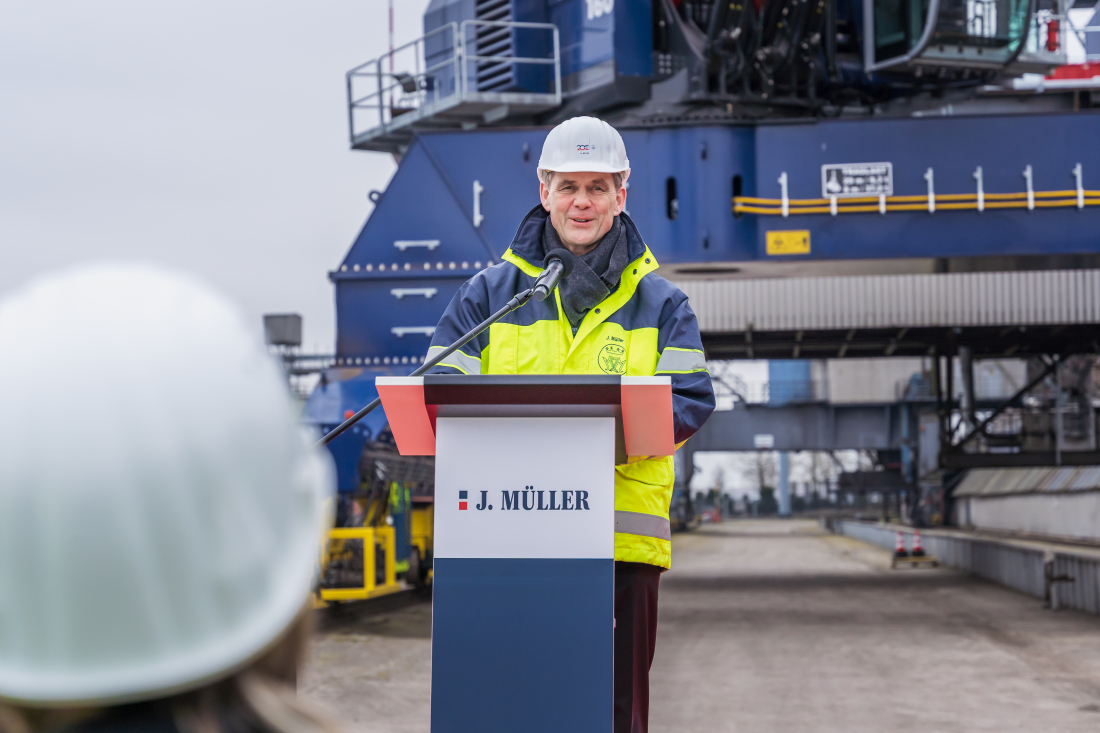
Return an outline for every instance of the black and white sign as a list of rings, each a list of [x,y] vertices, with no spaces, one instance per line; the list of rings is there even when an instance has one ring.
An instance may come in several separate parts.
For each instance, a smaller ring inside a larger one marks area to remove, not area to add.
[[[772,449],[774,446],[774,436],[771,434],[755,434],[753,439],[754,441],[754,448],[758,449]]]
[[[612,559],[614,555],[614,488],[615,420],[610,417],[439,417],[437,421],[434,526],[434,557],[439,558]]]
[[[892,164],[888,162],[879,163],[827,164],[822,166],[822,194],[824,198],[835,197],[839,198],[887,195],[893,195]]]

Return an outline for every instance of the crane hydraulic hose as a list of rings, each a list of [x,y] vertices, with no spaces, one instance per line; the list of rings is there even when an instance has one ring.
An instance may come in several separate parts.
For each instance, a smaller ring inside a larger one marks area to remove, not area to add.
[[[936,194],[931,198],[936,211],[956,210],[1054,208],[1082,208],[1100,205],[1100,190],[1075,189],[1057,191],[1035,191],[1030,206],[1027,192],[1009,193],[983,193],[982,207],[979,207],[977,194]],[[909,211],[930,211],[928,195],[893,195],[884,197],[868,196],[840,199],[835,202],[828,198],[806,199],[786,199],[788,215],[811,214],[877,213]],[[739,196],[733,199],[734,214],[750,214],[782,216],[784,199],[777,199]]]

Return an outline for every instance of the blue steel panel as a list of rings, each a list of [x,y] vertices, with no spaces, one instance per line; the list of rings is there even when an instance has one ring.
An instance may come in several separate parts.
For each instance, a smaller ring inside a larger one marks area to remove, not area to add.
[[[752,195],[755,167],[752,127],[696,127],[692,128],[622,131],[631,161],[627,209],[661,263],[755,259],[756,217],[733,217],[731,209],[733,175],[742,176],[745,195]],[[547,128],[522,130],[433,133],[419,138],[425,148],[430,149],[456,190],[471,192],[474,179],[486,187],[480,202],[485,219],[480,228],[495,252],[502,253],[512,239],[523,215],[538,203],[537,163]],[[676,177],[681,211],[675,222],[666,218],[665,187],[669,175]],[[413,215],[405,210],[385,209],[385,214],[403,219]],[[523,161],[523,145],[528,145],[529,160]],[[381,202],[376,217],[384,213]],[[705,144],[706,159],[701,156]]]
[[[448,23],[458,23],[475,17],[476,11],[475,0],[432,0],[423,17],[423,31],[425,35]],[[455,35],[445,30],[427,39],[424,44],[425,68],[435,67],[453,59],[455,52]],[[441,97],[456,93],[455,69],[453,65],[448,64],[433,71],[433,82]]]
[[[588,7],[592,0],[563,0],[549,7],[550,21],[558,27],[560,35],[561,71],[563,77],[573,74],[614,57],[613,37],[614,29],[614,13],[605,13],[599,17],[589,18]]]
[[[434,326],[460,285],[485,265],[496,260],[507,246],[506,242],[491,250],[485,237],[472,225],[473,177],[461,176],[457,183],[438,162],[422,138],[415,138],[392,180],[337,271],[329,274],[336,285],[337,334],[337,356],[343,358],[409,356],[424,356],[431,337],[413,334],[397,337],[390,329],[396,326]],[[436,287],[440,292],[430,300],[420,296],[406,296],[398,301],[391,293],[392,288]],[[409,247],[402,251],[393,244],[400,240],[439,240],[438,248]],[[488,168],[485,187],[498,191],[499,179]],[[491,199],[483,194],[483,203]]]
[[[769,395],[768,401],[769,405],[783,405],[795,402],[805,402],[811,400],[813,396],[813,387],[811,379],[811,363],[807,360],[768,360],[768,371]]]
[[[448,304],[467,277],[460,276],[409,279],[401,278],[372,278],[342,279],[338,281],[336,297],[337,317],[337,356],[341,358],[425,356],[430,342],[430,335],[409,334],[399,337],[390,330],[394,327],[412,327],[435,326]],[[435,288],[439,292],[431,298],[417,295],[406,295],[398,300],[390,291],[396,288]]]
[[[708,261],[735,261],[755,258],[755,217],[735,218],[732,213],[733,176],[741,175],[745,195],[751,195],[755,166],[752,128],[716,127],[693,127],[647,131],[625,130],[623,135],[632,167],[629,183],[627,209],[660,262],[666,264]],[[669,177],[675,178],[680,213],[674,221],[667,216],[666,185]]]
[[[587,733],[608,733],[613,727],[613,613],[614,567],[612,560],[473,559],[438,559],[434,560],[432,655],[431,733]]]
[[[515,57],[528,58],[553,58],[553,37],[550,31],[542,29],[527,29],[517,28],[512,31],[512,40]],[[540,93],[553,93],[554,89],[553,67],[549,65],[518,64],[513,66],[513,72],[519,89]],[[512,20],[521,22],[546,23],[548,17],[546,5],[543,0],[511,0]]]
[[[425,262],[475,260],[496,256],[472,224],[473,193],[472,186],[473,178],[456,180],[444,169],[438,168],[431,152],[424,146],[422,138],[416,138],[403,158],[397,171],[342,263],[350,268],[356,264],[398,263],[422,270]],[[393,246],[396,240],[425,240],[438,239],[443,245],[432,251],[420,248],[410,248],[402,252]],[[338,273],[333,276],[339,279],[344,273]]]
[[[615,25],[614,38],[616,71],[618,75],[652,77],[652,51],[653,47],[652,32],[653,22],[651,0],[618,0],[614,7],[614,21]]]
[[[445,24],[451,22],[460,23],[464,20],[473,19],[476,14],[476,0],[431,0],[423,16],[423,32],[427,34]]]
[[[1027,190],[1022,171],[1032,164],[1035,191],[1073,189],[1072,167],[1082,162],[1086,188],[1100,188],[1100,146],[1087,144],[1100,133],[1100,118],[1089,114],[830,121],[816,124],[763,127],[757,128],[757,196],[780,198],[779,174],[787,172],[791,198],[821,198],[820,166],[827,163],[893,162],[895,195],[923,195],[928,192],[922,175],[933,167],[936,194],[976,192],[975,169],[982,166],[985,193],[1013,193]],[[769,229],[809,229],[811,233],[811,259],[875,258],[1089,253],[1100,251],[1100,208],[1075,209],[957,211],[893,212],[887,214],[803,215],[787,218],[761,217],[757,239],[757,256],[765,259],[765,232]]]
[[[1100,186],[1100,148],[1083,144],[1099,127],[1096,116],[1079,114],[1005,118],[943,118],[915,120],[855,120],[759,127],[701,127],[622,131],[633,166],[627,208],[663,264],[765,259],[764,234],[771,229],[811,229],[813,259],[974,256],[978,255],[1087,253],[1097,251],[1100,210],[990,210],[975,212],[861,214],[778,217],[747,214],[736,219],[730,211],[733,176],[741,175],[743,195],[779,198],[778,174],[788,172],[792,198],[820,197],[820,167],[823,163],[889,161],[894,164],[895,194],[925,194],[924,170],[934,167],[937,193],[974,192],[973,169],[983,165],[986,192],[1024,191],[1022,170],[1032,164],[1036,190],[1065,190],[1073,187],[1070,171],[1078,161],[1084,165],[1086,188]],[[481,203],[487,219],[480,228],[497,253],[507,246],[522,215],[537,202],[535,171],[545,129],[428,134],[424,138],[457,191],[469,189],[476,178],[487,188]],[[680,213],[674,222],[666,217],[666,179],[676,178]],[[529,144],[529,161],[523,162],[523,143]]]
[[[480,201],[484,220],[479,229],[495,257],[499,257],[508,247],[523,216],[539,202],[537,165],[547,129],[532,128],[523,130],[454,132],[423,135],[418,139],[432,154],[456,190],[463,192],[472,208],[473,181],[478,180],[484,188]],[[524,143],[528,146],[528,160],[524,160]],[[409,216],[407,210],[399,216]]]
[[[1100,251],[1100,209],[951,211],[797,216],[733,216],[730,205],[734,176],[741,176],[743,196],[779,197],[778,174],[787,171],[792,198],[819,198],[822,163],[893,162],[896,194],[925,194],[924,170],[934,168],[937,194],[974,192],[973,169],[983,166],[986,193],[1024,191],[1023,168],[1032,164],[1036,190],[1066,190],[1074,184],[1069,172],[1078,161],[1084,165],[1086,187],[1100,188],[1100,147],[1084,144],[1095,136],[1099,118],[1086,114],[1023,117],[832,121],[753,128],[721,126],[622,131],[633,166],[626,207],[662,264],[765,260],[765,232],[772,229],[810,229],[812,249],[808,259],[822,259],[1090,253]],[[392,326],[432,326],[461,282],[475,273],[474,262],[500,258],[523,215],[538,203],[537,162],[547,129],[429,133],[417,138],[344,261],[345,270],[331,274],[337,284],[339,356],[423,356],[426,336],[394,337]],[[392,287],[439,287],[440,293],[430,301],[414,296],[398,302],[388,292]],[[392,246],[399,239],[439,239],[443,245],[433,252],[411,248],[402,254]],[[666,184],[675,177],[680,212],[674,221],[666,215]],[[480,200],[484,221],[476,230],[471,222],[475,179],[485,188]]]

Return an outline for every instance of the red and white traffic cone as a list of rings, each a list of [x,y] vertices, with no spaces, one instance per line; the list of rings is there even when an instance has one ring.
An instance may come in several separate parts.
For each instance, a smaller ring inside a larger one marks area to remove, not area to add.
[[[919,530],[914,530],[912,550],[911,555],[915,557],[921,557],[925,555],[921,542]]]
[[[910,556],[905,545],[903,533],[899,530],[896,534],[896,540],[894,556],[896,558],[904,558]]]

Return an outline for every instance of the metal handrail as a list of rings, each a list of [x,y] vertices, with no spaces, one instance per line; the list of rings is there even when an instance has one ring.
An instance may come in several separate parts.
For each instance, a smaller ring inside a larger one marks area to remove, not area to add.
[[[1029,26],[1025,39],[1024,52],[1031,54],[1048,54],[1064,52],[1067,27],[1073,29],[1068,15],[1056,13],[1046,9],[1036,10],[1030,19]],[[1058,47],[1057,51],[1048,51],[1047,46],[1047,36],[1051,22],[1057,23]]]
[[[554,94],[559,104],[561,99],[560,44],[558,27],[554,24],[548,23],[498,21],[472,19],[463,21],[460,26],[460,32],[463,60],[461,73],[464,98],[468,91],[469,80],[466,74],[466,64],[470,61],[495,61],[503,63],[524,63],[554,65],[555,77],[555,89]],[[467,30],[468,26],[482,26],[512,28],[542,29],[552,31],[553,39],[553,56],[549,59],[542,59],[522,57],[498,56],[485,57],[474,55],[469,55],[466,50]]]
[[[555,24],[504,21],[466,20],[461,23],[453,22],[445,24],[427,34],[348,71],[346,75],[349,133],[353,145],[356,137],[355,110],[376,110],[379,122],[373,129],[389,130],[393,123],[393,109],[389,110],[390,115],[387,121],[386,101],[388,94],[403,101],[412,100],[411,110],[455,96],[460,103],[470,98],[468,62],[494,63],[504,65],[554,66],[554,86],[553,97],[556,104],[560,104],[562,97],[560,43],[559,32]],[[552,31],[553,52],[551,57],[484,56],[469,53],[466,37],[470,28],[482,26],[542,30]],[[450,57],[429,66],[421,67],[421,57],[428,39],[449,31],[453,40]],[[415,74],[382,71],[383,62],[410,48],[414,48]],[[426,80],[436,79],[436,73],[450,66],[454,77],[454,91],[441,95],[441,84],[433,83],[429,89]],[[355,79],[374,78],[376,87],[371,93],[356,97],[354,87]],[[409,92],[406,85],[410,78],[415,80],[415,91]]]
[[[375,59],[369,60],[347,72],[349,75],[354,74],[360,70],[372,64],[377,64],[391,56],[395,55],[408,48],[416,46],[426,41],[430,38],[447,30],[451,30],[453,34],[453,38],[457,39],[458,28],[456,22],[451,22],[445,24],[422,36],[392,50]],[[419,62],[419,57],[415,57],[418,64]]]
[[[376,96],[380,96],[385,92],[394,90],[403,85],[398,81],[377,91],[360,98],[351,103],[354,106],[367,106],[362,104],[366,100]],[[426,68],[423,74],[409,75],[414,79],[420,80],[430,78],[431,73],[447,66],[454,65],[452,59]],[[392,74],[385,72],[380,76],[399,78],[397,74]],[[374,76],[377,74],[371,73],[366,74],[354,74],[354,76],[360,76],[367,77]]]
[[[431,38],[450,31],[454,50],[451,58],[421,69],[421,55],[424,51],[414,52],[414,72],[410,77],[416,81],[416,94],[422,106],[426,101],[426,94],[422,82],[432,77],[433,73],[449,66],[453,67],[456,78],[460,70],[461,43],[458,34],[458,23],[452,22],[444,24],[428,33],[383,55],[359,65],[346,73],[346,86],[348,107],[349,137],[354,144],[355,136],[354,110],[376,108],[378,115],[378,126],[385,132],[393,121],[386,121],[384,101],[387,93],[394,92],[399,86],[404,94],[404,87],[398,80],[384,85],[383,77],[398,79],[396,74],[382,71],[383,61],[411,48],[418,50]],[[376,81],[375,91],[355,99],[353,84],[356,77],[374,77]],[[434,102],[440,98],[438,85],[433,85]],[[373,98],[377,98],[377,105],[367,103]]]
[[[1087,40],[1088,34],[1100,34],[1100,25],[1087,25],[1079,27],[1073,25],[1072,21],[1066,14],[1063,21],[1075,35],[1085,50],[1085,62],[1100,61],[1100,53],[1089,54],[1087,48]]]
[[[1066,13],[1058,13],[1046,10],[1040,10],[1031,18],[1031,25],[1028,33],[1026,50],[1030,53],[1059,53],[1067,51],[1066,40],[1069,34],[1073,34],[1085,50],[1085,62],[1091,62],[1100,60],[1100,53],[1088,53],[1087,46],[1087,40],[1088,34],[1100,33],[1100,26],[1087,25],[1079,27],[1073,24],[1072,18]],[[1058,50],[1054,52],[1046,51],[1046,31],[1052,21],[1058,23]]]

